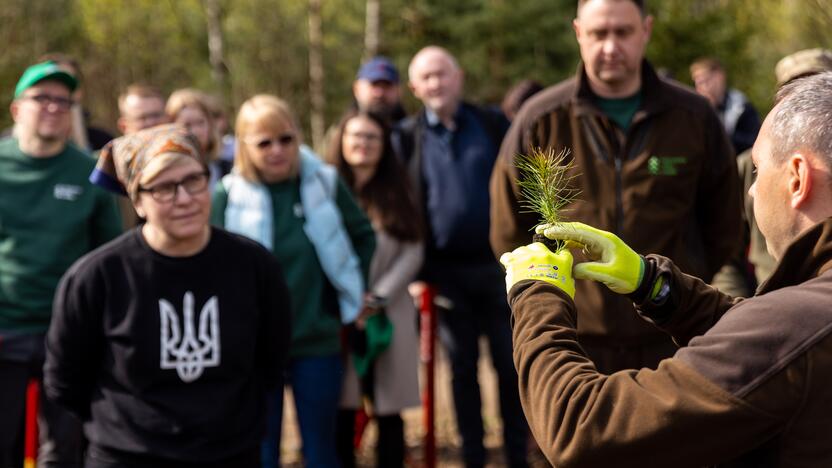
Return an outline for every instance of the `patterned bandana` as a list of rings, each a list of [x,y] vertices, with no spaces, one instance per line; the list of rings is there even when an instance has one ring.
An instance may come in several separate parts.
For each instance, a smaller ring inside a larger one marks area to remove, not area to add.
[[[166,124],[147,129],[115,139],[106,145],[101,151],[97,165],[90,177],[91,182],[117,193],[128,195],[134,199],[138,192],[138,187],[143,171],[154,158],[167,154],[174,153],[191,157],[204,166],[208,163],[199,150],[198,142],[183,126],[175,124]]]

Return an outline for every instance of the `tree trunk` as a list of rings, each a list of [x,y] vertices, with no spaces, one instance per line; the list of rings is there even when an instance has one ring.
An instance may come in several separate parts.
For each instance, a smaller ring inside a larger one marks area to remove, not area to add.
[[[366,0],[365,38],[364,51],[364,60],[367,60],[379,54],[380,36],[380,0]]]
[[[310,102],[311,106],[310,113],[310,119],[312,143],[314,147],[320,148],[324,138],[325,130],[324,109],[325,105],[324,86],[323,52],[321,6],[321,0],[309,0],[309,11],[308,15],[309,29],[309,70]]]
[[[203,5],[206,18],[206,26],[208,41],[209,59],[212,71],[212,76],[219,90],[223,106],[226,106],[228,95],[228,69],[225,62],[224,53],[224,41],[222,29],[222,12],[220,0],[204,0]]]

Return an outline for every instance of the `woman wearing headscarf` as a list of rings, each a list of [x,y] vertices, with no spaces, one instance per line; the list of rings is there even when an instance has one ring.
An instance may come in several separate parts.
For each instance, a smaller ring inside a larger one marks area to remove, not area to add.
[[[252,241],[208,225],[210,206],[207,163],[196,141],[183,127],[168,124],[116,139],[102,151],[93,180],[129,195],[137,212],[146,222],[79,260],[64,276],[57,292],[52,321],[48,332],[44,385],[46,396],[81,416],[89,443],[86,467],[222,467],[255,466],[259,463],[259,445],[265,426],[266,392],[276,384],[287,354],[290,332],[289,297],[281,269],[267,251]]]

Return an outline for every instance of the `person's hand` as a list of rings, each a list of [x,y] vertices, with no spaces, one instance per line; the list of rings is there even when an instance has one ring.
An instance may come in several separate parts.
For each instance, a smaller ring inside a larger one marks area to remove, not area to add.
[[[367,319],[370,317],[383,311],[387,304],[387,299],[370,292],[366,292],[364,295],[362,307],[355,321],[355,325],[357,329],[361,330],[365,329]]]
[[[573,256],[567,249],[563,249],[559,252],[554,253],[541,243],[537,242],[529,245],[520,247],[509,253],[505,253],[501,256],[500,261],[506,269],[506,286],[508,291],[518,282],[527,279],[545,281],[558,287],[567,293],[573,299],[575,294],[575,286],[572,271]]]
[[[645,266],[642,258],[614,234],[594,228],[582,223],[573,222],[551,225],[542,225],[535,229],[537,233],[542,233],[546,238],[566,241],[569,247],[582,247],[592,261],[579,263],[574,266],[574,278],[591,280],[605,284],[611,290],[620,294],[630,294],[637,290],[643,278]]]

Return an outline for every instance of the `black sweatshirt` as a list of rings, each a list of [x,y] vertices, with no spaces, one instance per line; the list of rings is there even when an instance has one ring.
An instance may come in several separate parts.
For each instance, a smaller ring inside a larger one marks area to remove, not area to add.
[[[273,256],[257,243],[213,227],[210,240],[204,250],[192,257],[174,258],[158,254],[147,245],[138,227],[79,260],[64,276],[57,291],[51,325],[47,335],[47,355],[44,373],[44,386],[47,397],[77,413],[85,422],[85,433],[92,444],[131,454],[145,454],[189,463],[223,459],[257,447],[265,426],[265,393],[276,384],[285,365],[290,339],[290,309],[288,292],[281,270]]]

